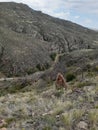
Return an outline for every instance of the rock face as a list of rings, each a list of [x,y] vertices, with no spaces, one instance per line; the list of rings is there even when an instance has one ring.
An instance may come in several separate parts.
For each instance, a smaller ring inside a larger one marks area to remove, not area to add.
[[[35,11],[27,6],[28,5],[14,3],[12,2],[0,2],[0,71],[4,73],[4,74],[8,76],[17,75],[24,75],[28,73],[29,74],[37,71],[46,69],[50,67],[53,61],[53,60],[50,55],[62,53],[69,52],[69,53],[75,50],[85,49],[89,49],[94,48],[93,42],[96,38],[97,36],[97,32],[88,29],[74,23],[56,18],[50,16],[43,13],[39,11]]]

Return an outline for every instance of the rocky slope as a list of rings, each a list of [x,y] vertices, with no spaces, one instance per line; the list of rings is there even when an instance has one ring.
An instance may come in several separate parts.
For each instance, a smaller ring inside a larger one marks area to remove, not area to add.
[[[47,69],[52,65],[53,61],[55,55],[61,53],[71,52],[75,50],[96,48],[95,47],[97,46],[95,42],[97,37],[97,32],[83,27],[74,23],[56,18],[50,16],[43,13],[39,11],[35,11],[27,6],[27,5],[10,2],[6,3],[0,2],[0,71],[7,76],[18,76],[22,75],[31,74],[37,71]]]
[[[87,76],[86,75],[86,79],[81,82],[78,80],[73,81],[69,83],[69,88],[65,91],[64,89],[58,90],[56,90],[55,85],[56,84],[52,83],[48,84],[48,86],[43,83],[41,85],[41,81],[31,85],[29,83],[26,87],[22,87],[20,90],[19,87],[15,88],[10,88],[2,92],[4,96],[0,96],[0,130],[7,130],[12,129],[12,130],[16,129],[21,130],[29,130],[27,129],[34,130],[85,130],[97,130],[98,128],[98,82],[98,77],[97,74],[94,78]],[[75,85],[76,87],[77,88],[73,89],[72,89]],[[36,87],[39,86],[38,88]]]

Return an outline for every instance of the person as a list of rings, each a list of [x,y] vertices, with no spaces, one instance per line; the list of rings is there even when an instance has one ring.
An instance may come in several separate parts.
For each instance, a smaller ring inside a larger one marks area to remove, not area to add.
[[[67,87],[68,87],[65,79],[61,73],[58,73],[57,75],[55,85],[56,83],[56,88],[59,89],[63,88],[67,89]]]

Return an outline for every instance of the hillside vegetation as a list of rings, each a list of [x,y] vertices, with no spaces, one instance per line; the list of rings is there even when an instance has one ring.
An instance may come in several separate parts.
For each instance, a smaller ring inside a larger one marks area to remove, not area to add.
[[[64,53],[68,52],[69,53],[75,50],[88,49],[92,49],[97,48],[97,42],[96,44],[97,39],[96,39],[98,34],[97,32],[86,28],[71,22],[52,17],[39,11],[35,11],[27,6],[28,5],[14,3],[12,2],[0,2],[0,68],[1,72],[5,74],[7,76],[20,76],[33,73],[40,70],[44,70],[49,68],[53,62],[53,55]]]
[[[81,26],[71,22],[53,17],[43,13],[40,11],[36,11],[21,3],[20,4],[12,2],[0,2],[0,130],[62,130],[98,130],[98,32]],[[62,88],[57,91],[55,83],[56,77],[59,72],[62,73],[66,80],[68,87],[66,90]]]

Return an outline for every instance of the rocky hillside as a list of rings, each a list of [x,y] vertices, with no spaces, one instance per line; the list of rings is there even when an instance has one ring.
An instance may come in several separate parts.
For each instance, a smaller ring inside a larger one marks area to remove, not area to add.
[[[14,129],[21,130],[98,130],[98,32],[86,28],[71,22],[52,17],[43,13],[39,11],[35,11],[27,6],[28,5],[13,3],[14,2],[4,3],[0,3],[0,130],[16,130]],[[55,79],[58,72],[61,72],[66,79],[66,83],[68,87],[66,90],[63,88],[57,90],[55,84]]]
[[[40,70],[41,71],[50,68],[57,54],[65,53],[69,53],[75,50],[86,49],[91,49],[96,47],[96,44],[97,32],[83,27],[74,23],[56,18],[50,16],[42,13],[41,11],[35,11],[27,6],[28,5],[14,3],[12,2],[6,3],[0,2],[0,69],[1,73],[2,73],[7,76],[18,76],[22,75],[31,74],[35,72]]]

